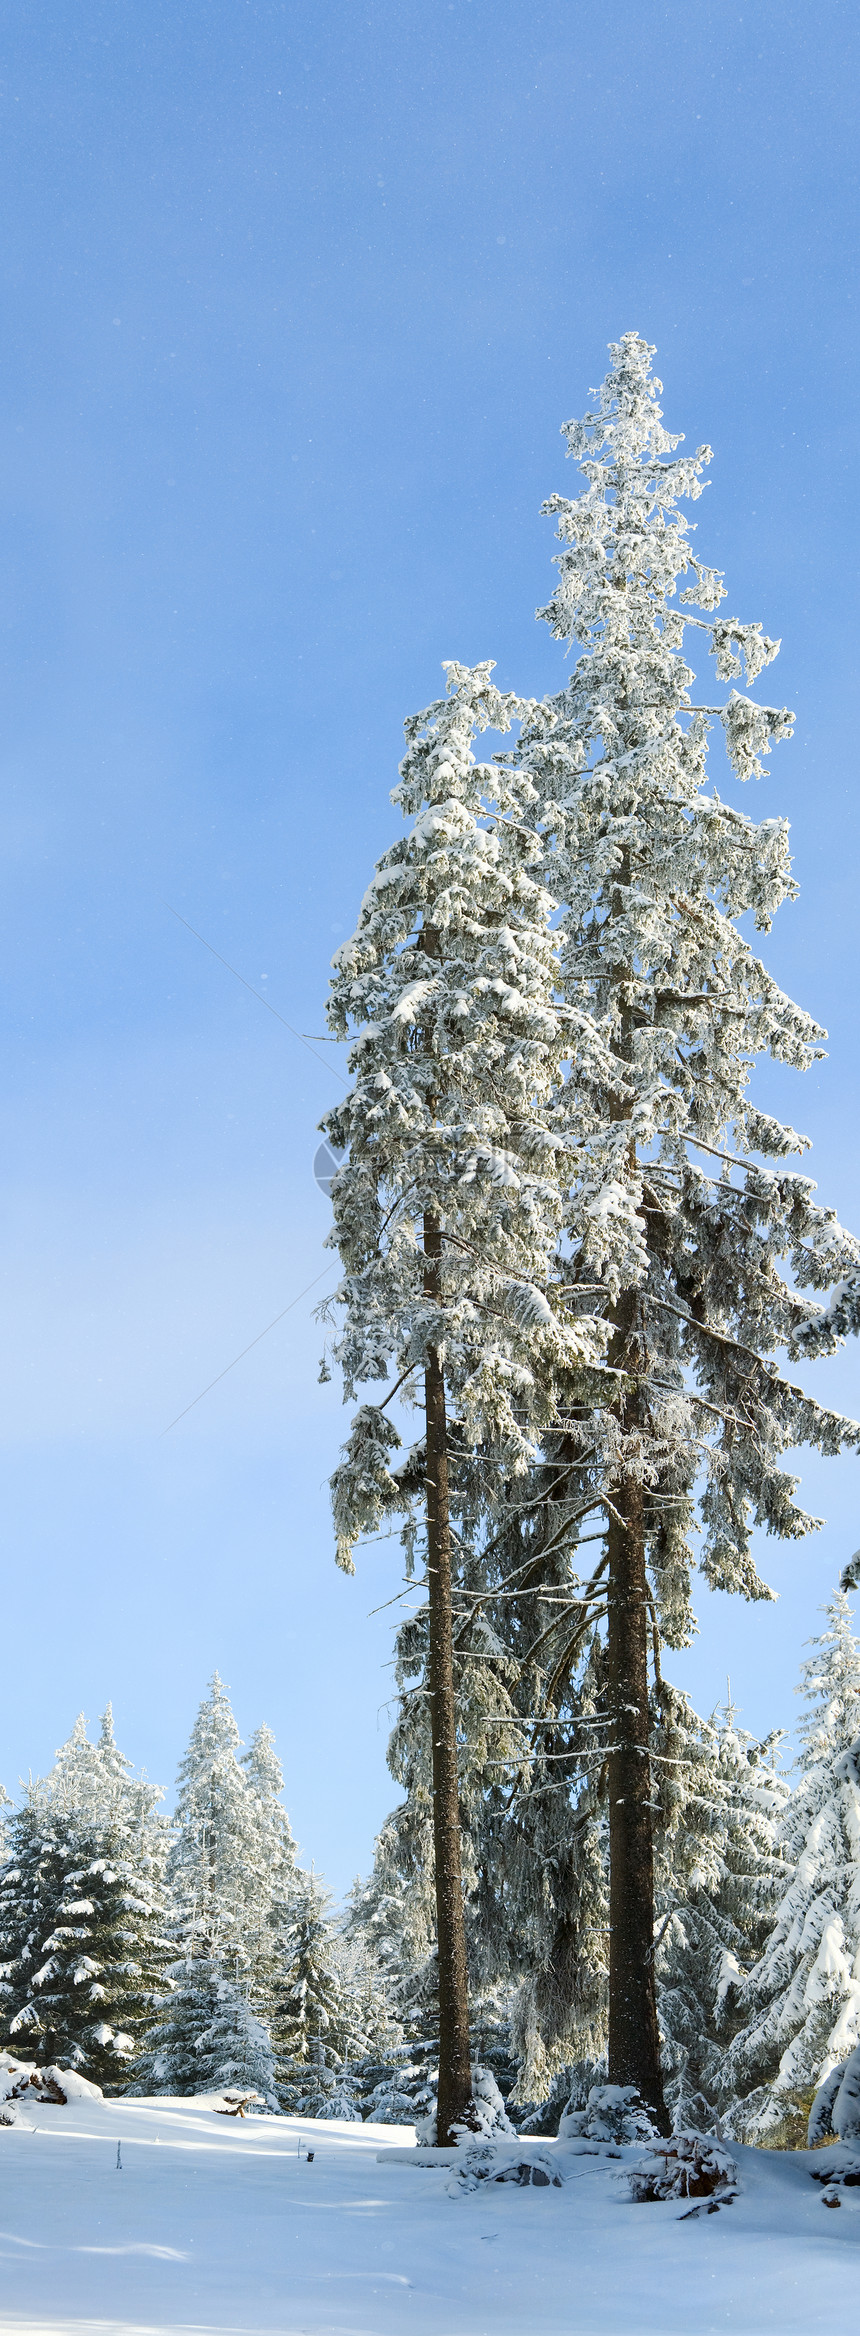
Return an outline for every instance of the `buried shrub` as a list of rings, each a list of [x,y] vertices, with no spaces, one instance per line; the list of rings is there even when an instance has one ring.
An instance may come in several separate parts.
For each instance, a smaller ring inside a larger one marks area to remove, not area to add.
[[[475,2190],[480,2184],[491,2183],[525,2186],[562,2188],[562,2178],[549,2152],[539,2151],[528,2157],[516,2158],[486,2140],[478,2140],[464,2151],[462,2168],[458,2167],[455,2180],[448,2185],[449,2195],[453,2196]]]
[[[696,2132],[676,2134],[671,2140],[656,2142],[650,2154],[626,2172],[633,2200],[637,2202],[652,2202],[670,2199],[713,2199],[726,2201],[736,2194],[738,2175],[737,2166],[725,2148],[713,2138]]]
[[[603,2084],[591,2087],[585,2109],[574,2109],[571,2105],[563,2112],[558,2128],[559,2140],[582,2139],[617,2146],[641,2141],[648,2141],[655,2137],[655,2128],[636,2087]]]

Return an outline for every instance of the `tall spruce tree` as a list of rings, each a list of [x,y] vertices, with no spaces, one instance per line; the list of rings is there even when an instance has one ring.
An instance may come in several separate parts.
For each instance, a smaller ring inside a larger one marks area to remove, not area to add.
[[[756,822],[705,784],[708,731],[719,722],[736,779],[762,778],[768,747],[791,732],[792,716],[732,689],[722,705],[694,703],[684,638],[691,625],[706,644],[721,681],[753,683],[778,650],[757,625],[722,616],[723,582],[695,551],[679,502],[698,498],[709,448],[684,457],[662,423],[649,346],[632,332],[618,344],[595,406],[563,433],[586,481],[577,500],[554,495],[545,507],[559,518],[558,584],[543,617],[576,655],[569,682],[526,718],[514,761],[531,776],[548,853],[546,880],[561,909],[561,984],[568,1009],[570,1073],[555,1118],[574,1160],[565,1217],[569,1304],[605,1314],[615,1395],[600,1405],[571,1396],[546,1536],[551,1543],[567,1502],[579,1522],[586,1504],[605,1519],[610,1867],[609,2075],[662,2108],[654,1966],[653,1799],[649,1747],[649,1613],[672,1646],[688,1638],[696,1494],[703,1535],[699,1564],[709,1583],[756,1599],[771,1595],[752,1562],[752,1527],[793,1538],[812,1529],[781,1460],[788,1448],[807,1442],[830,1454],[860,1441],[860,1431],[789,1382],[773,1358],[828,1354],[851,1320],[839,1289],[857,1290],[858,1245],[815,1200],[812,1182],[781,1164],[805,1142],[751,1103],[747,1084],[758,1053],[802,1070],[818,1057],[824,1032],[786,997],[749,942],[742,920],[766,933],[779,903],[794,893],[784,820]],[[555,1692],[580,1623],[575,1600],[553,1643]],[[813,1297],[837,1284],[832,1309]]]
[[[735,2129],[750,2141],[768,2140],[782,2128],[802,2142],[811,2096],[818,2085],[860,2043],[860,1647],[852,1629],[853,1615],[845,1593],[839,1590],[825,1610],[827,1622],[802,1667],[801,1690],[808,1706],[798,1730],[801,1742],[798,1781],[785,1813],[780,1836],[789,1873],[763,1953],[732,1992],[737,2032],[724,2062],[723,2081]]]
[[[406,1508],[409,1531],[421,1530],[426,1561],[426,1689],[433,1822],[439,1997],[438,2139],[470,2112],[471,2088],[460,1827],[453,1609],[460,1547],[469,1546],[501,1483],[523,1477],[533,1462],[537,1437],[559,1408],[561,1376],[602,1356],[603,1328],[554,1310],[547,1292],[561,1222],[559,1156],[565,1137],[550,1125],[550,1104],[570,1038],[568,1021],[556,1008],[557,971],[547,895],[534,868],[541,848],[522,816],[529,784],[474,762],[475,731],[507,728],[523,709],[493,688],[488,665],[469,670],[448,666],[449,695],[406,724],[408,746],[394,798],[410,825],[378,864],[353,938],[336,955],[329,1010],[331,1030],[352,1040],[350,1092],[323,1124],[347,1160],[333,1181],[334,1232],[345,1272],[335,1303],[342,1319],[336,1350],[348,1400],[362,1384],[395,1376],[382,1402],[362,1402],[332,1487],[340,1564],[351,1570],[353,1543],[388,1511]],[[390,1465],[400,1437],[386,1410],[398,1390],[405,1402],[423,1397],[424,1436],[399,1470]]]

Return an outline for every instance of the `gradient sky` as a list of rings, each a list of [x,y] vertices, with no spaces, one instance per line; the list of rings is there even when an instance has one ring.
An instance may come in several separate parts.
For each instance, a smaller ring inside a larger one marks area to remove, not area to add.
[[[390,802],[406,714],[438,694],[442,658],[497,658],[500,684],[536,694],[561,681],[562,653],[532,615],[549,590],[552,536],[540,499],[576,482],[558,433],[605,371],[607,342],[633,327],[657,344],[668,425],[714,445],[713,486],[696,511],[701,551],[726,569],[730,610],[783,636],[783,654],[763,693],[798,707],[797,730],[748,808],[790,816],[801,901],[783,909],[765,953],[779,980],[829,1027],[830,1059],[803,1081],[767,1072],[758,1093],[812,1135],[821,1195],[860,1228],[856,723],[856,11],[843,0],[659,0],[216,0],[46,0],[25,11],[5,5],[1,39],[0,734],[3,767],[2,1400],[3,1672],[0,1777],[44,1768],[82,1706],[93,1720],[110,1695],[123,1748],[168,1787],[213,1666],[229,1681],[243,1736],[263,1717],[275,1728],[300,1847],[340,1889],[362,1867],[393,1791],[384,1766],[392,1613],[369,1614],[400,1587],[397,1545],[369,1548],[350,1583],[332,1565],[326,1484],[344,1424],[336,1388],[315,1384],[320,1341],[308,1297],[167,1435],[168,1423],[324,1268],[328,1205],[312,1181],[316,1120],[337,1092],[335,1049],[312,1056],[169,913],[175,908],[302,1032],[321,1031],[328,962],[396,825]],[[748,1726],[790,1725],[801,1645],[860,1530],[858,1461],[800,1459],[806,1498],[828,1521],[816,1540],[760,1553],[781,1603],[750,1610],[701,1590],[698,1645],[669,1669],[707,1709],[731,1687]],[[860,1411],[857,1344],[806,1382],[845,1410]]]

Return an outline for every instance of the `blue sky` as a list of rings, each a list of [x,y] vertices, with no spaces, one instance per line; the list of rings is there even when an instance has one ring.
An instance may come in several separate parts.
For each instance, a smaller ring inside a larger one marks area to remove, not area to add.
[[[0,171],[0,750],[3,764],[2,1399],[4,1685],[0,1777],[44,1767],[81,1706],[92,1719],[112,1695],[122,1745],[169,1786],[210,1671],[227,1677],[243,1735],[264,1717],[276,1730],[301,1849],[341,1888],[366,1863],[392,1790],[384,1765],[391,1615],[369,1613],[399,1587],[396,1547],[369,1549],[352,1584],[332,1564],[326,1486],[343,1425],[336,1389],[315,1384],[320,1340],[306,1299],[173,1430],[166,1425],[323,1267],[328,1208],[311,1178],[316,1126],[336,1080],[168,912],[171,903],[301,1031],[321,1031],[328,963],[395,824],[390,802],[405,715],[438,693],[441,659],[496,657],[501,684],[535,694],[559,681],[562,654],[532,617],[548,590],[552,535],[540,499],[573,482],[558,430],[604,373],[606,342],[633,327],[657,344],[668,425],[714,445],[713,485],[696,512],[702,551],[726,569],[731,609],[784,638],[772,686],[799,716],[752,808],[789,815],[801,892],[765,947],[780,981],[829,1027],[830,1059],[802,1082],[766,1074],[759,1092],[811,1134],[821,1194],[860,1228],[856,722],[856,16],[850,5],[566,0],[249,0],[46,0],[2,15]],[[815,1542],[761,1553],[780,1605],[751,1611],[701,1592],[702,1638],[676,1671],[705,1708],[731,1686],[749,1726],[790,1725],[801,1644],[860,1529],[858,1462],[801,1460],[805,1495],[828,1523]],[[857,1345],[808,1380],[844,1410],[860,1411]]]

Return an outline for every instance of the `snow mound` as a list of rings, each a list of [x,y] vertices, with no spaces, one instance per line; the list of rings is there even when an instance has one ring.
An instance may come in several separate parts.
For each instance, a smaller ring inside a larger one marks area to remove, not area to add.
[[[7,2053],[0,2053],[0,2123],[7,2125],[14,2124],[16,2115],[15,2104],[27,2100],[33,2103],[65,2105],[74,2100],[103,2100],[102,2088],[72,2071],[53,2065],[45,2067],[21,2061]]]
[[[455,2179],[447,2185],[449,2195],[454,2196],[474,2191],[482,2183],[512,2184],[521,2187],[562,2187],[562,2177],[549,2151],[538,2150],[528,2155],[513,2155],[509,2150],[485,2140],[477,2140],[464,2150],[462,2166],[457,2168]]]
[[[457,2148],[467,2148],[478,2138],[486,2141],[493,2136],[515,2137],[515,2130],[508,2118],[502,2094],[490,2071],[477,2065],[472,2068],[472,2099],[463,2121],[454,2125],[452,2130]],[[434,2098],[433,2106],[427,2117],[415,2119],[419,2142],[432,2147],[437,2143],[437,2118]]]
[[[569,2105],[561,2116],[558,2132],[559,2141],[586,2140],[618,2146],[656,2138],[656,2130],[636,2088],[606,2084],[592,2087],[584,2110],[574,2109]]]
[[[101,2087],[72,2070],[52,2066],[42,2073],[56,2086],[64,2103],[85,2100],[102,2100],[104,2096]]]
[[[860,2188],[860,2156],[852,2148],[837,2143],[832,2149],[823,2151],[814,2166],[809,2169],[812,2180],[832,2190],[844,2187],[849,2189]]]
[[[65,2104],[78,2099],[103,2100],[102,2088],[74,2071],[53,2065],[45,2067],[19,2060],[5,2052],[0,2054],[0,2099],[18,2098],[28,2091],[35,2097]]]
[[[737,2165],[723,2146],[713,2138],[694,2131],[676,2134],[671,2140],[656,2142],[650,2154],[625,2171],[624,2178],[629,2184],[634,2202],[651,2202],[669,2199],[710,2199],[716,2202],[726,2202],[737,2194],[738,2180]]]
[[[848,2058],[833,2068],[816,2094],[813,2102],[808,2125],[808,2141],[810,2147],[833,2134],[842,2142],[860,2145],[860,2044]]]
[[[634,2212],[609,2145],[499,2139],[497,2166],[554,2159],[565,2187],[480,2181],[471,2194],[447,2195],[447,2185],[466,2160],[465,2148],[417,2176],[413,2128],[248,2114],[244,2120],[214,2114],[211,2095],[85,2099],[66,2111],[36,2105],[0,2136],[0,2176],[5,2230],[0,2324],[18,2336],[188,2335],[265,2336],[286,2328],[327,2336],[336,2328],[367,2336],[572,2336],[698,2336],[719,2329],[721,2336],[829,2336],[856,2326],[860,2188],[839,2185],[840,2209],[828,2211],[809,2171],[824,2155],[737,2148],[743,2189],[732,2207],[692,2235],[687,2217],[708,2217],[713,2199],[671,2201],[649,2217]],[[641,2142],[624,2150],[624,2166],[648,2154]]]

